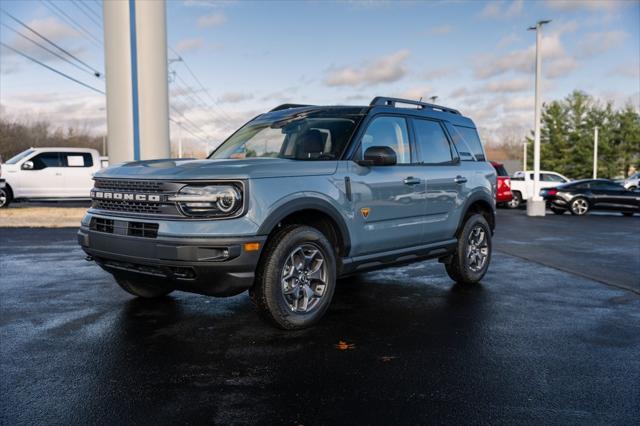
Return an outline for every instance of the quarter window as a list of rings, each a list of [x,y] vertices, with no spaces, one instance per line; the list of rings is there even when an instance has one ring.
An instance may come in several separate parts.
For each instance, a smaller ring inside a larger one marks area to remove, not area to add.
[[[401,117],[384,116],[373,119],[362,138],[361,147],[361,157],[367,148],[375,146],[387,146],[394,150],[396,154],[398,164],[409,164],[411,161],[410,148],[406,120]]]
[[[476,158],[477,161],[485,161],[485,157],[481,142],[477,132],[475,128],[466,127],[460,126],[455,126],[462,136],[462,137],[473,154]]]
[[[453,159],[449,142],[439,122],[427,120],[415,119],[413,120],[418,148],[420,153],[420,161],[427,164],[437,164],[450,163]]]

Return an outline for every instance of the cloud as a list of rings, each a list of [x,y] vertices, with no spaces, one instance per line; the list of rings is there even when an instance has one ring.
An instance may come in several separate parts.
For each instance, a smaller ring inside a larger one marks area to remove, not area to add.
[[[521,40],[521,37],[514,33],[504,36],[497,42],[496,46],[499,48],[504,48],[509,46]]]
[[[635,1],[619,0],[546,0],[545,2],[546,6],[552,9],[567,11],[572,11],[585,10],[597,12],[598,11],[614,11],[626,6],[636,3]]]
[[[519,15],[522,11],[524,3],[524,0],[514,0],[508,3],[503,1],[489,1],[480,13],[481,17],[497,19],[509,19]]]
[[[514,79],[506,80],[505,79],[489,82],[482,86],[480,90],[487,92],[496,93],[507,93],[520,92],[531,89],[531,85],[532,79],[522,78],[518,78]]]
[[[176,51],[183,54],[201,49],[204,45],[204,41],[202,37],[198,37],[196,38],[189,38],[181,40],[177,43],[176,47]]]
[[[429,32],[430,34],[439,35],[443,35],[448,34],[454,31],[454,27],[450,25],[440,25],[442,26],[437,26],[430,29]]]
[[[589,57],[606,52],[611,49],[618,47],[628,35],[625,31],[614,30],[616,31],[598,32],[587,33],[578,45],[579,54],[583,57]]]
[[[640,79],[640,64],[636,63],[628,62],[630,63],[626,63],[620,64],[610,69],[608,73],[609,76],[615,76],[631,78],[636,80],[636,84]]]
[[[536,48],[535,43],[526,48],[513,51],[502,56],[490,55],[484,55],[475,59],[474,73],[477,78],[486,79],[510,72],[529,73],[533,72],[535,63]],[[547,77],[558,77],[568,73],[579,66],[577,61],[566,53],[560,39],[560,33],[556,32],[542,38],[542,44],[543,68],[550,71]]]
[[[441,68],[436,68],[426,71],[422,74],[422,78],[426,80],[432,80],[439,79],[445,77],[452,77],[458,75],[458,69],[454,67],[439,67]]]
[[[466,97],[472,94],[467,87],[461,87],[452,91],[449,96],[452,98],[461,98]]]
[[[226,92],[221,95],[217,100],[221,103],[237,103],[248,100],[252,99],[253,95],[248,93],[236,92]]]
[[[404,63],[406,59],[410,56],[410,52],[407,48],[388,55],[380,57],[363,63],[356,67],[346,67],[330,70],[329,74],[325,80],[325,84],[329,86],[359,86],[374,85],[382,83],[388,83],[400,80],[407,74],[407,69]]]
[[[225,15],[221,13],[217,13],[213,14],[200,16],[197,20],[197,24],[199,28],[212,28],[219,27],[225,24],[227,19]]]

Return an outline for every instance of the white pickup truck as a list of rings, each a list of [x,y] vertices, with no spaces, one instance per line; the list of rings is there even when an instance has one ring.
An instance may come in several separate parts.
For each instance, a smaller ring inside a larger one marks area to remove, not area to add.
[[[101,157],[97,150],[86,148],[71,148],[57,147],[55,148],[31,148],[15,156],[0,166],[0,208],[8,206],[12,200],[27,199],[90,199],[90,191],[93,186],[92,178],[95,172],[108,165],[107,157]]]
[[[511,178],[511,188],[513,196],[512,200],[508,203],[508,207],[513,208],[517,208],[525,201],[533,196],[533,183],[534,175],[533,171],[529,171],[525,172],[521,171],[517,171]],[[550,171],[540,171],[540,189],[554,187],[570,181],[568,178],[558,173]]]

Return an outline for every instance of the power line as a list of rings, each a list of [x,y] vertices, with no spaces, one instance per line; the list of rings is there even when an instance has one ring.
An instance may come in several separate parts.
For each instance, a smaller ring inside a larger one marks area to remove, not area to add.
[[[206,139],[201,136],[197,135],[193,130],[188,127],[184,125],[185,123],[170,117],[170,121],[174,122],[176,124],[193,136],[196,139],[201,142],[206,143],[210,143]]]
[[[4,23],[0,22],[0,26],[1,25],[17,34],[19,36],[29,41],[51,54],[73,66],[80,70],[94,76],[96,75],[91,71],[89,71],[78,64],[59,54],[53,51],[45,46],[25,35],[13,28]]]
[[[211,135],[210,135],[197,125],[185,116],[183,113],[173,106],[170,106],[170,109],[180,116],[185,122],[192,126],[195,130],[196,131],[201,133],[206,136],[204,137],[212,138]]]
[[[96,42],[91,41],[98,47],[101,47],[102,42],[97,38],[83,26],[76,21],[63,10],[56,5],[55,3],[50,0],[40,0],[45,6],[49,5],[69,20],[67,21],[72,23],[70,24],[83,32],[88,36]]]
[[[98,19],[100,19],[91,8],[82,1],[72,0],[73,4],[75,4],[77,8],[95,24],[99,27],[101,28],[102,26]]]
[[[14,52],[19,55],[40,65],[68,79],[89,89],[101,94],[105,95],[105,92],[101,90],[89,85],[66,74],[38,60],[17,50],[1,41],[0,45]]]
[[[12,15],[8,12],[4,10],[1,10],[3,13],[22,26],[45,41],[52,46],[56,48],[67,55],[86,67],[93,72],[96,77],[100,77],[102,74],[93,67],[77,57],[51,40],[44,36],[34,29],[17,18]]]

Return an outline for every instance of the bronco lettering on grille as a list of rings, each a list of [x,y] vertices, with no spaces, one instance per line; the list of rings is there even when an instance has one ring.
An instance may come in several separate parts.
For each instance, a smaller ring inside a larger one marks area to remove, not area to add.
[[[116,200],[135,201],[150,202],[161,203],[161,195],[145,194],[124,193],[120,192],[91,191],[91,199],[99,199]]]

